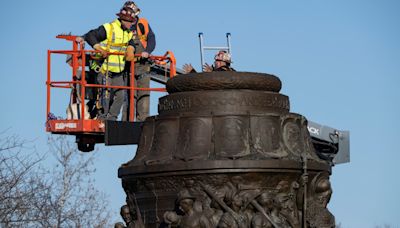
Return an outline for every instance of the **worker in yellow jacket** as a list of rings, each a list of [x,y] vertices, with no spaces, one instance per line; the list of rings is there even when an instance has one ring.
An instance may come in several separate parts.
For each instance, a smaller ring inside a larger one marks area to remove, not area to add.
[[[97,51],[101,58],[99,62],[100,67],[100,71],[97,77],[97,83],[100,84],[114,86],[123,86],[127,83],[124,82],[124,72],[126,61],[130,61],[134,59],[134,54],[135,44],[133,40],[133,33],[130,29],[135,22],[138,13],[137,9],[124,4],[119,13],[117,13],[118,18],[111,22],[103,24],[96,29],[90,31],[81,37],[77,37],[76,41],[83,44],[85,40],[93,49]],[[123,103],[125,94],[124,90],[120,89],[102,88],[104,89],[100,89],[98,107],[99,108],[98,119],[117,120],[119,114]],[[116,53],[125,53],[121,55]]]

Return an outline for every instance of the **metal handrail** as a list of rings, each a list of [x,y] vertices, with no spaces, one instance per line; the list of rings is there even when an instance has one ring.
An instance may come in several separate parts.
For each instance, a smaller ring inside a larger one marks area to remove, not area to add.
[[[90,50],[85,50],[83,44],[78,45],[75,41],[77,36],[65,35],[59,35],[57,38],[65,39],[73,42],[73,50],[47,50],[47,78],[46,85],[47,87],[46,120],[50,114],[51,104],[51,88],[70,88],[77,85],[81,85],[80,101],[83,103],[85,99],[85,92],[86,88],[109,88],[129,90],[129,98],[130,96],[129,109],[130,113],[129,117],[129,121],[134,121],[135,104],[134,97],[134,91],[138,90],[145,91],[165,92],[166,88],[139,88],[135,87],[135,82],[134,61],[131,61],[130,76],[130,86],[115,86],[95,84],[88,84],[85,77],[86,71],[85,72],[86,54],[89,53],[98,53],[98,51]],[[72,55],[72,77],[75,77],[80,67],[81,73],[81,79],[79,80],[74,79],[71,81],[51,81],[51,54],[63,54]],[[149,56],[149,60],[162,61],[165,65],[169,63],[170,73],[170,79],[176,75],[176,59],[171,51],[167,51],[163,56]],[[84,117],[85,109],[85,105],[82,105],[80,117]],[[112,52],[111,55],[125,55],[125,53],[120,53]],[[135,57],[140,57],[141,55],[135,53]],[[79,56],[81,59],[81,63],[79,63]],[[83,122],[84,118],[79,119]]]

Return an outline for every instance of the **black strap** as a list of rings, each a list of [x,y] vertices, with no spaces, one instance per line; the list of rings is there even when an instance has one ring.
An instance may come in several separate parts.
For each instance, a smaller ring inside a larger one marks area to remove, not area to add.
[[[143,34],[145,33],[145,29],[143,24],[141,23],[139,23],[138,26],[142,35]]]

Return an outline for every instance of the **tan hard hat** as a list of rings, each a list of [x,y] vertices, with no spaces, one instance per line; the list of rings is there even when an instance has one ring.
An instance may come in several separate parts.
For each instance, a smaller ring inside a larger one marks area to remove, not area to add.
[[[220,51],[216,54],[214,59],[218,61],[222,61],[228,63],[232,63],[231,59],[231,55],[227,52],[223,50]]]

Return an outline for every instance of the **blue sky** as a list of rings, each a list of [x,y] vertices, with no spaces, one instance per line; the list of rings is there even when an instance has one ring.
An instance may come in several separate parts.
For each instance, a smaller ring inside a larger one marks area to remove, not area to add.
[[[351,163],[335,166],[331,177],[333,193],[329,208],[343,227],[373,227],[377,225],[389,224],[395,227],[400,227],[400,182],[399,173],[400,152],[397,144],[399,140],[400,84],[400,0],[340,0],[332,1],[314,0],[300,1],[296,0],[230,1],[226,0],[180,1],[176,0],[164,1],[142,0],[137,2],[156,34],[157,40],[156,54],[162,54],[169,49],[175,53],[180,68],[184,63],[192,63],[198,70],[200,63],[198,33],[203,31],[206,45],[225,45],[225,32],[232,33],[232,51],[234,66],[237,70],[271,73],[281,78],[283,84],[282,93],[290,97],[292,112],[300,113],[312,121],[343,130],[349,130],[351,135]],[[2,109],[0,116],[0,129],[10,128],[9,132],[18,134],[22,137],[36,140],[38,151],[45,151],[47,134],[44,130],[45,108],[46,50],[69,49],[69,44],[54,37],[60,33],[82,34],[102,24],[113,20],[123,1],[72,0],[68,1],[45,0],[41,1],[2,1],[0,9],[0,16],[2,23],[0,41],[4,53],[0,56]],[[97,183],[110,197],[110,207],[117,213],[126,198],[116,174],[120,164],[134,157],[136,146],[108,147],[100,146],[97,153],[96,172]],[[53,60],[54,76],[58,78],[67,78],[70,74],[62,56]],[[53,99],[56,115],[63,115],[69,99],[62,92]],[[156,114],[156,98],[162,94],[152,94],[152,114]]]

